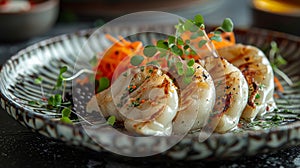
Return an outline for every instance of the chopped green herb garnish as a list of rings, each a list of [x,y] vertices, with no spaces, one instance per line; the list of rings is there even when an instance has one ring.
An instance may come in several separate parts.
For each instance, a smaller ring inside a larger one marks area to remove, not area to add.
[[[114,125],[116,121],[116,117],[114,116],[110,116],[107,120],[107,124],[111,125],[112,127]]]
[[[268,120],[270,120],[276,122],[280,122],[284,120],[284,117],[281,116],[277,114],[274,114],[276,115],[272,116],[272,118]]]

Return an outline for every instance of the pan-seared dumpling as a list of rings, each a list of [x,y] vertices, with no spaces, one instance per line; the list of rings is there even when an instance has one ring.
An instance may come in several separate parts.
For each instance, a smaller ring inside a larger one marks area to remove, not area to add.
[[[192,66],[195,71],[192,77],[192,81],[186,85],[182,84],[179,84],[180,94],[180,104],[179,109],[173,123],[173,132],[176,134],[182,134],[186,133],[191,130],[198,130],[202,128],[207,123],[215,101],[215,89],[212,78],[206,70],[200,65],[200,64],[196,63]],[[177,78],[178,83],[183,83],[181,76]]]
[[[244,110],[242,117],[246,120],[251,121],[256,118],[257,114],[262,114],[273,109],[275,105],[273,97],[274,87],[274,77],[273,73],[272,68],[268,60],[262,51],[255,47],[251,46],[242,45],[241,43],[236,45],[220,49],[218,51],[219,54],[241,70],[243,74],[247,81],[249,88],[249,95],[246,108]]]
[[[146,135],[167,136],[172,134],[172,122],[178,110],[179,100],[176,87],[168,75],[164,74],[161,70],[153,66],[146,66],[146,67],[130,69],[122,73],[112,85],[111,87],[104,91],[99,93],[95,96],[97,100],[101,113],[106,117],[113,115],[116,116],[116,119],[124,122],[125,129],[131,133],[142,135]]]
[[[215,117],[212,121],[217,122],[212,124],[217,124],[214,131],[220,133],[224,133],[236,127],[238,123],[244,109],[247,103],[248,93],[248,86],[246,81],[243,75],[240,70],[228,62],[228,61],[221,57],[216,58],[212,57],[207,57],[205,60],[205,67],[212,77],[215,85],[216,91],[216,102],[214,107],[213,112],[216,112]]]

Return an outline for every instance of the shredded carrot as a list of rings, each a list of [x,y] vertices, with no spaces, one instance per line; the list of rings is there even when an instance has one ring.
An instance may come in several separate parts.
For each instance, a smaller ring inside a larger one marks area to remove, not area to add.
[[[114,43],[110,48],[105,51],[103,57],[99,60],[99,64],[97,68],[96,67],[97,73],[96,78],[97,80],[101,78],[102,77],[107,77],[111,81],[113,77],[115,78],[118,76],[127,69],[129,68],[130,64],[130,58],[136,54],[138,54],[141,50],[143,46],[141,41],[137,41],[133,42],[128,41],[121,36],[118,36],[119,40],[108,34],[104,36],[109,40]]]
[[[276,93],[273,94],[274,98],[280,98],[280,96]]]
[[[236,43],[235,37],[233,32],[225,32],[221,34],[222,41],[218,42],[219,41],[215,41],[213,40],[212,42],[214,45],[216,49],[218,49],[230,46],[237,44]],[[212,37],[214,35],[210,33],[209,35],[208,33],[208,37]]]
[[[109,34],[105,34],[105,37],[112,42],[120,46],[125,46],[121,43],[116,39]]]
[[[282,93],[283,91],[284,93],[284,89],[279,80],[277,77],[274,77],[274,82],[278,91]]]

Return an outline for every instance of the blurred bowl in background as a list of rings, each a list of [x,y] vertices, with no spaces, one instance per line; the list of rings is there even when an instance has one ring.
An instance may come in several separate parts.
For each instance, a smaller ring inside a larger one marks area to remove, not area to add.
[[[300,36],[300,1],[298,0],[252,0],[252,2],[251,6],[252,12],[253,26],[263,28],[284,32]]]
[[[7,1],[4,5],[4,2],[0,7],[0,42],[14,42],[28,39],[35,36],[39,35],[45,32],[51,28],[56,21],[59,11],[59,0],[32,0],[28,1]]]

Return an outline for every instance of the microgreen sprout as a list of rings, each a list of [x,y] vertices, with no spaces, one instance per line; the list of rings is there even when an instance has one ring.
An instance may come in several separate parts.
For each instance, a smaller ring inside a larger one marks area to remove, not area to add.
[[[112,126],[114,125],[116,121],[116,117],[112,115],[113,116],[110,116],[107,120],[107,124],[108,124]]]
[[[43,100],[44,98],[45,100],[45,96],[42,81],[43,83],[43,78],[40,76],[34,80],[34,83],[40,85],[41,92]]]
[[[175,36],[169,35],[166,40],[158,40],[156,45],[146,45],[143,51],[144,56],[138,55],[133,56],[130,61],[131,65],[136,66],[140,66],[146,57],[152,57],[158,53],[156,52],[160,52],[159,58],[167,60],[167,64],[169,68],[174,67],[176,68],[178,75],[184,75],[186,83],[188,83],[188,81],[192,81],[191,77],[193,76],[195,69],[186,67],[186,66],[190,66],[190,67],[194,64],[195,60],[191,60],[191,62],[187,62],[187,65],[183,66],[181,60],[174,59],[174,57],[182,57],[185,55],[190,55],[194,56],[197,55],[196,48],[202,48],[203,46],[207,46],[208,50],[212,52],[215,57],[218,56],[214,49],[214,47],[210,40],[221,41],[222,39],[220,35],[222,30],[224,32],[229,32],[233,30],[233,25],[232,21],[228,18],[225,19],[220,27],[217,27],[213,33],[214,35],[209,39],[205,31],[204,18],[200,15],[196,15],[193,19],[182,21],[184,20],[179,20],[179,23],[175,26],[176,32]],[[146,63],[146,65],[154,65],[159,66],[160,59],[155,61],[151,60],[150,62]],[[186,32],[191,33],[190,39],[183,40],[181,35],[182,35]],[[196,45],[191,43],[191,40],[199,38],[200,37],[202,38]]]
[[[131,65],[136,66],[138,66],[143,62],[144,58],[144,57],[140,55],[136,55],[132,57],[130,61]]]
[[[73,123],[71,119],[70,120],[71,109],[66,107],[62,110],[62,116],[60,120],[60,121],[65,123],[72,124]]]
[[[275,41],[272,41],[270,45],[271,47],[270,51],[269,52],[269,58],[273,71],[283,79],[291,86],[293,85],[293,83],[291,79],[282,71],[279,68],[280,66],[288,64],[287,63],[287,61],[281,56],[279,47]]]

